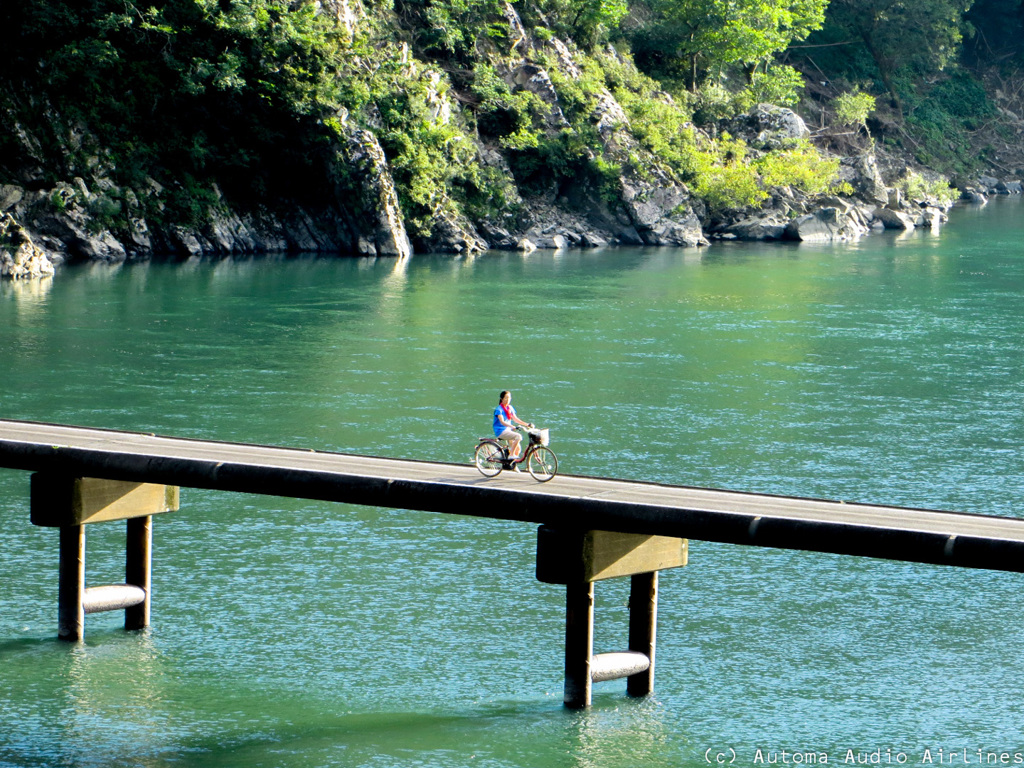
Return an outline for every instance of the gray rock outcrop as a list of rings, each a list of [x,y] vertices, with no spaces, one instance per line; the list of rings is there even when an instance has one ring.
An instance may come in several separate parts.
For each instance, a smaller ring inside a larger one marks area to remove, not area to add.
[[[850,210],[843,210],[838,207],[826,207],[798,217],[787,224],[784,234],[784,239],[806,242],[823,242],[854,239],[866,233],[866,229]]]
[[[451,212],[444,212],[434,218],[431,227],[431,234],[417,243],[417,248],[424,252],[434,252],[467,255],[487,250],[489,246],[487,241],[479,235],[474,227],[465,217],[457,215]]]
[[[367,226],[359,226],[357,232],[361,234],[360,253],[372,249],[373,255],[406,258],[412,254],[412,247],[406,231],[394,183],[383,150],[373,133],[362,129],[353,129],[347,135],[345,144],[340,153],[341,162],[334,167],[351,169],[355,179],[336,179],[336,203],[341,210],[349,206],[354,190],[357,196],[356,222]]]
[[[842,158],[839,171],[839,180],[850,184],[856,197],[868,203],[879,206],[889,205],[889,193],[878,167],[875,155],[871,153]]]
[[[0,278],[9,279],[29,279],[45,277],[53,275],[55,270],[54,265],[43,250],[36,245],[17,221],[9,213],[0,213]]]
[[[887,207],[875,209],[874,214],[875,219],[881,222],[885,229],[902,230],[912,230],[916,228],[915,218],[908,214],[901,211],[897,211]]]
[[[619,168],[619,201],[608,208],[608,214],[600,224],[616,231],[617,240],[629,244],[693,247],[708,244],[700,222],[693,210],[689,190],[650,153],[643,148],[629,129],[629,119],[622,107],[610,92],[604,91],[598,97],[591,120],[596,127],[605,161]],[[556,39],[552,41],[560,67],[566,77],[575,78],[580,76],[568,47]]]
[[[770,104],[759,104],[747,113],[727,122],[724,127],[730,134],[742,138],[749,144],[760,149],[777,149],[810,136],[810,131],[802,118],[790,109]]]

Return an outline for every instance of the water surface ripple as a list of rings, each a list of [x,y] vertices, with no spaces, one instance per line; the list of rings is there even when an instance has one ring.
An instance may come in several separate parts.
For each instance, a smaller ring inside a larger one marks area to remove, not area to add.
[[[521,415],[548,426],[564,472],[1013,516],[1023,515],[1021,371],[1024,350],[1024,254],[1019,201],[997,200],[984,209],[958,209],[942,234],[881,235],[834,246],[721,244],[706,250],[629,250],[415,258],[405,265],[364,259],[273,259],[68,268],[51,283],[0,284],[3,417],[392,456],[467,461],[500,389],[512,389]],[[116,615],[89,616],[84,645],[56,642],[57,534],[28,524],[28,476],[3,470],[0,484],[0,766],[246,766],[547,766],[680,768],[724,761],[741,766],[871,755],[919,766],[994,753],[1024,754],[1024,705],[1016,670],[1024,656],[1019,575],[693,542],[689,567],[662,575],[656,694],[642,701],[627,700],[622,682],[600,684],[590,712],[561,709],[563,592],[533,579],[535,531],[525,524],[183,489],[181,511],[155,521],[153,628],[125,635]],[[124,528],[112,523],[89,528],[88,580],[95,584],[121,580]],[[598,584],[598,651],[624,647],[627,596],[624,584]]]

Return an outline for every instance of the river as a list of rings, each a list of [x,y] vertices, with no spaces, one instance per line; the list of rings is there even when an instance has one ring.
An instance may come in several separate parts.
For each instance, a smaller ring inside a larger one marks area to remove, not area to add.
[[[942,233],[882,234],[835,246],[724,243],[702,250],[647,249],[487,254],[471,260],[419,255],[406,263],[360,259],[257,259],[67,268],[50,283],[0,284],[1,416],[225,440],[468,463],[475,438],[486,433],[499,390],[511,389],[520,415],[549,428],[562,472],[1012,516],[1022,515],[1024,264],[1020,200],[997,199],[984,208],[956,208]],[[911,765],[1024,762],[1024,704],[1016,667],[1024,658],[1020,575],[691,542],[689,566],[662,574],[656,692],[644,700],[627,699],[622,681],[596,685],[593,709],[572,713],[561,708],[564,592],[534,580],[535,529],[518,523],[183,489],[181,511],[155,519],[152,628],[125,634],[116,613],[88,616],[85,644],[56,641],[57,533],[28,524],[28,475],[3,469],[0,491],[0,766],[293,767],[651,767],[870,762]],[[87,580],[108,584],[123,578],[123,526],[90,527]],[[626,586],[598,583],[596,651],[625,646]]]

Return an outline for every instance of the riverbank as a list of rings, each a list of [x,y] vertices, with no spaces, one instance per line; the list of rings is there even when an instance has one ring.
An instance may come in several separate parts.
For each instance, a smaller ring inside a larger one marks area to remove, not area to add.
[[[664,211],[654,208],[653,220],[642,231],[633,220],[595,219],[584,211],[568,209],[539,200],[527,202],[526,226],[517,228],[483,224],[465,248],[455,241],[439,251],[468,254],[490,249],[530,252],[538,249],[591,248],[609,245],[636,245],[702,247],[724,240],[842,241],[856,239],[886,229],[938,228],[945,223],[953,198],[904,192],[905,184],[887,185],[872,155],[842,159],[842,180],[860,190],[860,194],[811,196],[789,187],[774,188],[763,205],[700,219],[691,214],[684,225],[663,226]],[[14,203],[0,214],[0,278],[35,279],[54,275],[60,265],[74,260],[117,262],[156,258],[179,259],[279,252],[344,254],[348,251],[324,234],[331,224],[324,213],[318,229],[311,217],[297,213],[295,221],[265,223],[264,228],[235,216],[212,221],[207,227],[191,230],[176,226],[170,234],[148,239],[144,248],[127,248],[109,230],[92,234],[90,219],[77,210],[32,214],[47,205],[48,192],[29,193],[9,187],[2,190]],[[983,204],[991,194],[1020,194],[1020,181],[983,177],[962,192],[963,200]],[[413,254],[409,252],[358,251],[355,255],[381,255],[404,259]],[[19,219],[31,222],[27,227]]]
[[[970,179],[952,194],[943,178],[899,154],[886,142],[846,141],[838,152],[834,130],[811,130],[796,110],[758,103],[737,113],[737,93],[712,110],[692,93],[667,94],[614,45],[586,48],[522,21],[516,8],[506,3],[493,39],[479,43],[464,67],[401,43],[405,19],[354,13],[328,2],[338,21],[333,29],[354,37],[374,24],[389,24],[375,53],[364,51],[354,70],[329,71],[321,82],[337,90],[346,77],[367,88],[356,96],[334,93],[331,111],[307,121],[305,113],[269,116],[293,126],[295,137],[231,151],[216,164],[209,133],[216,131],[228,148],[250,140],[251,103],[241,102],[222,113],[211,111],[210,93],[242,87],[241,81],[187,82],[176,97],[199,123],[163,114],[160,94],[153,95],[152,117],[131,103],[115,100],[106,107],[134,125],[138,136],[54,87],[37,94],[20,81],[0,106],[7,123],[15,128],[0,161],[0,275],[18,279],[51,275],[62,262],[206,257],[275,252],[350,254],[403,258],[432,251],[464,256],[488,249],[523,251],[627,245],[705,247],[715,240],[849,240],[883,228],[940,227],[957,193],[979,201],[992,191],[1019,192],[1017,178]],[[137,69],[160,68],[163,48],[135,40],[122,57]],[[826,105],[809,100],[801,109],[822,124],[832,117]],[[179,131],[172,149],[163,149],[164,133]],[[192,43],[204,52],[207,40],[200,35]],[[219,94],[230,107],[235,93]]]
[[[458,230],[453,240],[437,242],[439,252],[470,254],[488,249],[522,251],[628,245],[703,247],[722,240],[845,241],[867,236],[873,231],[941,228],[956,197],[967,203],[983,204],[992,196],[1022,194],[1021,180],[983,175],[951,194],[936,194],[922,186],[923,176],[910,170],[904,159],[888,155],[881,164],[873,153],[839,159],[839,176],[847,193],[810,195],[788,186],[771,188],[767,200],[758,206],[698,216],[690,210],[682,224],[671,219],[666,227],[666,204],[652,204],[649,198],[667,194],[673,200],[680,190],[649,185],[644,191],[646,200],[634,206],[636,216],[612,215],[605,209],[587,210],[538,199],[523,199],[524,212],[519,228],[482,223],[467,242],[464,230]],[[147,236],[126,247],[112,231],[98,230],[88,213],[89,204],[96,199],[81,179],[76,179],[78,191],[61,210],[52,210],[51,200],[61,189],[32,192],[9,185],[0,188],[0,278],[31,279],[53,276],[61,264],[75,260],[116,262],[155,258],[177,259],[277,252],[343,254],[348,251],[328,234],[332,226],[328,210],[314,217],[308,211],[296,210],[294,219],[257,221],[226,212],[215,216],[202,228],[174,227],[157,235],[141,220],[137,226]],[[794,112],[765,106],[761,114],[784,115],[786,128],[772,132],[754,120],[754,137],[766,142],[808,137],[805,125]],[[355,254],[406,258],[414,252],[410,247],[393,249],[363,248]]]

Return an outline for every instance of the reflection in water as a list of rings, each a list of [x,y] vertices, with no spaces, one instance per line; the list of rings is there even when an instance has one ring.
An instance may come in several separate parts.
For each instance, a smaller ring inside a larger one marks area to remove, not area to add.
[[[616,701],[617,706],[606,708],[599,695],[592,710],[566,713],[566,741],[572,745],[570,765],[574,768],[632,768],[641,764],[636,756],[664,754],[684,738],[682,734],[674,734],[665,722],[663,708],[653,700],[638,700]]]
[[[114,279],[126,269],[133,268],[128,266],[122,262],[108,263],[110,262],[88,262],[84,264],[76,266],[76,270],[80,270],[85,277],[91,281],[109,281]]]
[[[65,709],[61,716],[62,742],[70,748],[85,744],[97,744],[96,734],[105,734],[101,753],[97,745],[77,760],[78,764],[105,765],[117,759],[138,755],[140,745],[145,745],[145,752],[155,753],[175,732],[167,710],[167,687],[174,684],[167,679],[157,650],[147,630],[116,637],[101,638],[98,644],[79,643],[69,648],[69,662],[66,674]]]
[[[392,267],[380,281],[380,288],[376,314],[385,325],[395,327],[401,327],[405,295],[409,282],[409,259],[395,259]],[[379,266],[384,263],[379,260],[371,260],[377,261]]]
[[[27,280],[8,280],[0,281],[0,301],[13,300],[17,308],[19,319],[30,320],[37,314],[44,309],[53,286],[53,276],[47,276],[42,278]]]

